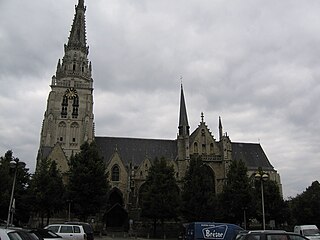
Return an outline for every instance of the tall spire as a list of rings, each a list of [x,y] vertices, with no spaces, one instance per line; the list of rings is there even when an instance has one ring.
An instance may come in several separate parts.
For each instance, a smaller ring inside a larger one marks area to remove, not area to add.
[[[75,7],[76,12],[74,18],[72,26],[69,37],[68,43],[66,47],[66,50],[80,50],[84,53],[88,54],[88,48],[86,44],[86,33],[85,14],[86,8],[84,5],[84,0],[79,0],[78,3]]]
[[[221,118],[219,115],[219,136],[220,142],[222,140],[223,130],[222,125]]]
[[[78,5],[75,6],[75,13],[70,33],[68,40],[68,43],[64,45],[64,50],[65,54],[62,60],[62,64],[58,63],[56,72],[57,84],[61,84],[64,86],[73,86],[71,82],[74,77],[78,77],[81,79],[85,80],[85,81],[86,87],[92,88],[92,68],[91,63],[88,59],[89,49],[86,42],[86,26],[85,15],[86,7],[84,4],[84,0],[78,0]],[[84,87],[85,85],[81,85]]]
[[[183,87],[181,82],[181,91],[180,106],[179,128],[179,135],[189,135],[189,127],[190,129],[188,122],[187,112],[186,107],[184,96]]]

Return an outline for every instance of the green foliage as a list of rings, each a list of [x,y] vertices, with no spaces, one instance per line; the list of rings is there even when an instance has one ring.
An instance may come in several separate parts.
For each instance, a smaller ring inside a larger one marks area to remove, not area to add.
[[[179,192],[174,175],[174,171],[173,167],[167,165],[166,159],[162,158],[160,160],[156,159],[155,160],[149,171],[146,181],[143,186],[141,193],[140,205],[142,210],[141,216],[154,220],[154,224],[159,220],[163,223],[164,220],[171,219],[176,219],[178,216],[179,196]],[[156,231],[154,225],[154,232]]]
[[[281,195],[279,189],[278,184],[274,181],[270,181],[270,180],[265,183],[264,182],[265,203],[266,221],[275,220],[277,226],[286,223],[289,218],[289,211],[288,206]]]
[[[215,187],[214,180],[212,171],[202,162],[201,157],[191,157],[190,164],[185,176],[182,191],[181,213],[186,220],[190,222],[193,221],[213,221],[215,217],[215,204],[216,206]]]
[[[12,188],[15,169],[10,168],[9,161],[19,161],[19,159],[14,157],[12,151],[8,150],[3,157],[0,158],[0,219],[7,219],[9,205]],[[14,194],[15,204],[14,223],[17,224],[17,222],[25,223],[28,221],[29,213],[28,207],[25,204],[24,198],[27,193],[27,187],[29,184],[30,179],[30,175],[27,168],[19,166],[17,169],[15,188]]]
[[[290,215],[287,203],[283,199],[280,193],[278,185],[275,181],[271,180],[267,180],[263,182],[264,204],[265,212],[265,220],[267,224],[271,220],[275,220],[276,227],[280,227],[280,226],[288,221]],[[262,199],[261,192],[261,182],[256,180],[254,190],[254,198],[256,209],[255,218],[262,222],[262,208],[261,197]]]
[[[46,215],[48,224],[50,216],[56,212],[62,209],[65,202],[63,198],[65,192],[65,188],[63,184],[61,173],[58,171],[56,162],[46,159],[42,159],[32,179],[31,186],[31,191],[32,195],[31,197],[33,204],[33,210],[38,213],[42,216],[42,222],[45,215]]]
[[[293,220],[293,224],[299,225],[302,224],[316,224],[319,228],[320,224],[320,184],[318,181],[314,181],[304,192],[291,199],[289,202],[290,209],[292,213]]]
[[[167,219],[172,219],[177,217],[177,209],[179,202],[178,187],[174,175],[174,171],[172,167],[168,166],[165,159],[161,157],[160,161],[156,159],[149,172],[144,186],[144,190],[142,193],[142,200],[141,204],[142,210],[142,216],[153,219],[158,219],[162,220]]]
[[[73,202],[73,207],[72,211],[79,216],[81,220],[86,221],[88,216],[99,212],[106,204],[109,187],[107,176],[105,169],[105,164],[99,154],[95,141],[90,144],[86,142],[81,147],[81,152],[70,158],[70,164],[68,188],[68,199]]]
[[[247,174],[247,168],[242,160],[234,161],[230,164],[229,169],[227,175],[227,181],[224,187],[220,197],[220,206],[222,215],[222,219],[231,223],[235,223],[239,224],[243,222],[244,218],[244,211],[246,211],[246,217],[249,218],[252,213],[252,194],[250,181]]]

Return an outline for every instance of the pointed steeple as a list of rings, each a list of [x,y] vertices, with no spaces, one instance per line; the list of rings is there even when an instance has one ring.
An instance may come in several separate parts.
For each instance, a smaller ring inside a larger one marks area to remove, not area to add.
[[[185,162],[185,160],[189,160],[190,158],[189,133],[189,127],[186,106],[184,96],[183,87],[181,82],[181,87],[180,108],[179,124],[178,128],[179,130],[177,138],[178,152],[178,160],[180,161],[184,161],[184,163],[181,163],[182,165],[178,167],[186,170],[187,166]]]
[[[57,83],[61,84],[65,86],[74,86],[71,82],[74,77],[78,77],[85,81],[83,87],[92,88],[92,68],[91,63],[88,59],[89,49],[86,42],[86,26],[85,15],[86,7],[84,4],[84,0],[78,0],[78,5],[75,6],[75,13],[69,37],[68,38],[68,43],[64,45],[64,51],[65,53],[61,64],[58,64],[56,71]]]
[[[183,87],[181,83],[181,89],[180,106],[179,128],[179,135],[189,135],[189,127],[190,129],[188,122],[187,112],[186,107],[184,96]]]
[[[222,140],[223,130],[222,125],[221,118],[219,115],[219,140],[221,141]]]
[[[68,43],[66,46],[66,50],[79,50],[86,54],[88,54],[89,49],[86,44],[86,35],[85,14],[86,8],[84,5],[84,0],[79,0],[78,3],[75,8],[76,11],[73,22],[69,37]]]
[[[78,0],[78,5],[75,6],[75,13],[68,41],[64,46],[64,55],[61,60],[59,58],[56,69],[56,73],[52,78],[50,86],[51,90],[48,96],[47,105],[41,130],[40,149],[51,149],[57,144],[61,145],[64,154],[68,158],[81,151],[80,146],[85,142],[91,143],[94,139],[94,126],[93,103],[93,90],[92,67],[88,59],[88,49],[86,41],[85,13],[86,9],[84,5],[84,0]],[[42,155],[39,159],[46,156]]]

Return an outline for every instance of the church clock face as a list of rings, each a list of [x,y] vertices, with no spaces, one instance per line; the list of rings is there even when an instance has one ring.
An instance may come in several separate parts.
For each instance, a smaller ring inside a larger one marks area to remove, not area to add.
[[[72,88],[68,88],[65,93],[65,96],[66,94],[67,98],[72,99],[76,97],[77,95],[77,93],[76,89]]]

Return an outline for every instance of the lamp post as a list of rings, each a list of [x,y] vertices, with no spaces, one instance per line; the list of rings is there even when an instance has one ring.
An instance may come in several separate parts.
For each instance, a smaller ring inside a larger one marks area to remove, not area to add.
[[[71,205],[73,202],[73,200],[68,200],[70,199],[67,200],[68,206],[68,221],[71,221]]]
[[[10,161],[9,165],[10,167],[10,168],[14,169],[14,175],[12,188],[10,200],[8,211],[7,222],[6,227],[8,228],[10,223],[12,219],[11,220],[12,207],[14,196],[15,187],[17,172],[18,167],[24,168],[26,164],[23,162],[21,162],[17,159]]]
[[[267,173],[260,171],[255,174],[255,179],[256,181],[260,181],[261,187],[261,196],[262,212],[263,228],[264,231],[265,229],[265,216],[264,201],[264,197],[263,182],[268,180],[269,176]]]

